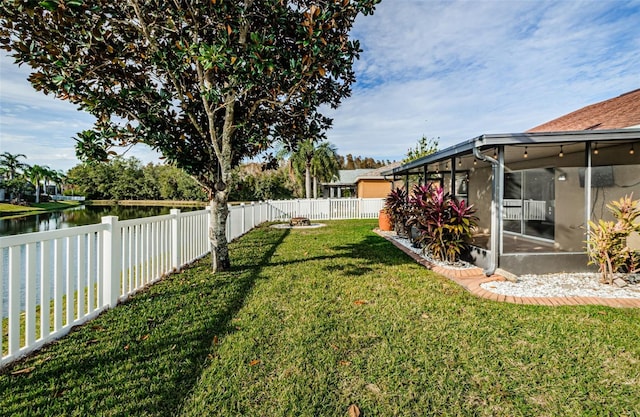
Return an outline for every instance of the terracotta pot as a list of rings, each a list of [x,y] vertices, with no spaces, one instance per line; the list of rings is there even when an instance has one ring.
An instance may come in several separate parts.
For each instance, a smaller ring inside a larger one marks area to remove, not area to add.
[[[390,216],[384,210],[380,210],[379,215],[379,229],[382,231],[391,231],[393,230]]]

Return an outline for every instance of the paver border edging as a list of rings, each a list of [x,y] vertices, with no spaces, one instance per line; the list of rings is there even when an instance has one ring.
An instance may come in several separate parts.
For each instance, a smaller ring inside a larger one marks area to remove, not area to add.
[[[458,284],[470,293],[478,297],[495,301],[526,305],[561,306],[590,305],[599,305],[617,308],[640,308],[640,299],[628,298],[580,297],[576,296],[558,297],[524,297],[505,295],[491,292],[482,288],[480,284],[493,281],[505,281],[504,277],[496,274],[486,277],[481,268],[457,269],[446,268],[432,263],[412,251],[392,238],[382,233],[377,228],[372,231],[390,242],[418,263]]]

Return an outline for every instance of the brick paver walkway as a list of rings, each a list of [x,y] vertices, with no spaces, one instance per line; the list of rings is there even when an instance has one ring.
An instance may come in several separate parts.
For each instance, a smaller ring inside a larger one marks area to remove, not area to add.
[[[499,275],[486,276],[480,268],[459,269],[447,268],[435,265],[423,258],[395,240],[376,229],[376,233],[389,241],[417,262],[429,269],[454,281],[471,293],[479,297],[501,302],[507,302],[517,304],[542,305],[549,306],[592,305],[601,305],[620,308],[640,308],[640,299],[628,298],[610,298],[565,296],[566,297],[527,297],[511,296],[494,293],[481,287],[480,284],[493,281],[503,281],[506,279]]]

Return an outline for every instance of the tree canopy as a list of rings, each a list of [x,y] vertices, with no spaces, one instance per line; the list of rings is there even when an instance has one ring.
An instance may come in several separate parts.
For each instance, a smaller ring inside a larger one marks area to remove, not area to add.
[[[208,1],[108,0],[52,0],[36,2],[9,0],[0,4],[0,41],[19,63],[27,63],[35,70],[28,79],[36,89],[76,104],[96,117],[95,128],[77,134],[77,153],[82,159],[106,160],[115,145],[126,146],[142,142],[161,152],[164,157],[193,176],[208,190],[214,215],[212,223],[213,269],[227,269],[229,262],[224,228],[228,212],[226,184],[232,170],[243,158],[258,155],[280,140],[293,149],[299,141],[310,137],[319,138],[332,122],[317,110],[320,105],[336,106],[348,95],[355,78],[352,66],[360,51],[358,42],[348,37],[356,16],[371,14],[379,0],[280,0]]]
[[[405,158],[402,162],[407,163],[421,158],[432,154],[438,151],[439,139],[433,138],[428,138],[424,135],[418,141],[415,148],[409,148]]]
[[[132,157],[128,158],[117,157],[105,163],[95,164],[84,163],[77,165],[68,171],[67,178],[69,185],[67,193],[82,195],[91,200],[195,200],[205,201],[207,196],[196,181],[178,168],[170,165],[143,164],[137,159]]]

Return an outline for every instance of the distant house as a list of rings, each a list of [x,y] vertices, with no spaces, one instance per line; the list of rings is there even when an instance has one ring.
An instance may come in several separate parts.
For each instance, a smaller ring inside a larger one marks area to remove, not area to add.
[[[620,96],[585,107],[521,133],[495,134],[482,135],[459,143],[430,155],[384,172],[383,175],[401,179],[420,178],[425,181],[439,184],[458,198],[466,200],[477,208],[480,229],[474,239],[470,260],[485,268],[485,273],[493,273],[497,267],[515,274],[589,271],[585,249],[589,220],[609,218],[606,203],[632,193],[635,198],[640,198],[640,90],[635,90]]]
[[[403,180],[393,180],[393,176],[385,177],[382,172],[390,170],[401,165],[400,161],[375,169],[366,169],[340,170],[337,178],[333,181],[329,183],[322,183],[322,197],[327,198],[340,198],[347,197],[370,198],[383,198],[387,196],[393,187],[402,186]]]
[[[356,184],[357,178],[374,170],[370,169],[355,169],[353,170],[339,170],[338,177],[331,182],[327,183],[322,183],[322,197],[327,198],[358,197]]]
[[[356,193],[359,198],[385,198],[393,188],[403,185],[403,181],[392,181],[394,177],[386,177],[381,173],[400,166],[402,162],[395,162],[389,165],[372,170],[356,178]]]

